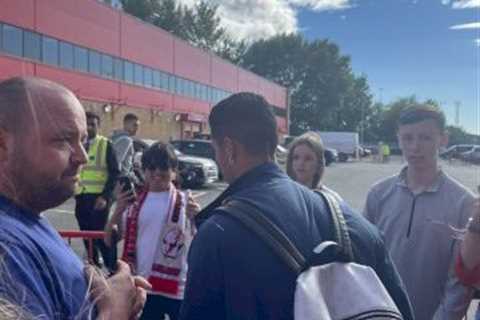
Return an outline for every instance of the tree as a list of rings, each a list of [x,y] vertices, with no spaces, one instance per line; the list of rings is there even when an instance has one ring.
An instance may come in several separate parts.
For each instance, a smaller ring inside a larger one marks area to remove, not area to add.
[[[232,39],[221,25],[221,19],[217,14],[218,6],[202,1],[196,3],[193,8],[178,4],[176,0],[121,0],[124,11],[167,31],[197,47],[214,52],[223,58],[227,59],[234,63],[239,63],[246,47],[245,42]]]
[[[291,96],[290,102],[291,112],[291,133],[296,135],[308,130],[332,130],[357,131],[362,120],[362,114],[365,118],[371,111],[371,97],[366,77],[357,77],[351,72],[350,58],[341,55],[338,46],[327,40],[315,40],[310,42],[306,40],[299,34],[285,34],[253,43],[244,55],[242,65],[256,73],[289,88]]]
[[[399,119],[402,112],[405,108],[418,105],[428,105],[440,109],[439,105],[436,101],[432,99],[428,99],[422,102],[418,101],[416,97],[414,95],[400,98],[388,104],[382,108],[383,110],[380,116],[381,125],[377,130],[376,134],[378,138],[390,143],[394,143],[398,140],[396,136],[398,124]]]
[[[158,2],[157,0],[121,0],[122,7],[124,11],[144,21],[152,22],[154,15],[157,10]]]

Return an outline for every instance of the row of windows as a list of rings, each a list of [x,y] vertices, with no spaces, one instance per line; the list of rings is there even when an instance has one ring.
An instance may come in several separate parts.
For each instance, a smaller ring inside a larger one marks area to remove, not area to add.
[[[192,98],[215,103],[229,96],[232,93],[183,78],[123,59],[86,48],[13,26],[0,23],[0,51],[13,55],[27,58],[67,69],[90,73],[99,76],[145,87],[162,90]]]

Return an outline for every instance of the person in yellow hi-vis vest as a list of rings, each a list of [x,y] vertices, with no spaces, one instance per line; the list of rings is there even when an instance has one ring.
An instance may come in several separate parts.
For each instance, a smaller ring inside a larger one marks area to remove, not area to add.
[[[116,180],[120,172],[119,167],[112,144],[106,137],[97,134],[100,123],[100,117],[96,114],[92,112],[86,112],[88,140],[85,143],[84,147],[88,154],[88,162],[83,167],[80,174],[80,181],[76,191],[75,201],[76,199],[75,214],[80,230],[104,230],[109,214],[110,207],[112,202],[112,195]],[[98,253],[98,249],[102,254],[105,263],[109,262],[109,250],[102,240],[94,240],[93,262],[99,266],[101,265]],[[88,249],[87,241],[84,246]]]

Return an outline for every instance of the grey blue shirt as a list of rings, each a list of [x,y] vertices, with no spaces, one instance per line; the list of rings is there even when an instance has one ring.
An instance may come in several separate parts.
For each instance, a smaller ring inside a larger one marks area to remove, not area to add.
[[[408,292],[414,311],[416,320],[450,320],[461,319],[467,310],[471,293],[469,289],[461,285],[455,275],[453,268],[458,245],[452,228],[464,228],[471,211],[470,206],[473,202],[475,196],[469,190],[440,170],[438,175],[433,185],[419,194],[415,194],[407,187],[405,167],[400,174],[386,179],[374,185],[369,192],[364,213],[368,220],[377,226],[384,235],[386,245]]]
[[[87,296],[87,282],[84,275],[83,264],[80,260],[45,218],[20,208],[8,199],[0,196],[0,252],[2,261],[1,266],[0,296],[14,304],[19,306],[39,320],[63,319],[90,319],[91,305]]]

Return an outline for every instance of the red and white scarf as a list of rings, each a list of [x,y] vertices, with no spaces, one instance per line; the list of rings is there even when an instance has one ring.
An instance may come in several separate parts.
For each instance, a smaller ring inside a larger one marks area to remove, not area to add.
[[[151,257],[151,271],[148,277],[148,281],[152,284],[151,294],[160,294],[175,299],[183,299],[184,287],[185,287],[187,266],[187,254],[194,234],[192,222],[186,216],[186,197],[171,184],[169,194],[168,213],[162,228],[158,227],[158,235],[154,235],[154,239],[158,239],[157,243],[152,243],[156,248],[154,257]],[[143,205],[148,194],[148,190],[140,193],[135,203],[127,209],[127,216],[124,248],[122,259],[128,263],[134,272],[137,261],[137,256],[136,251],[139,216]]]

